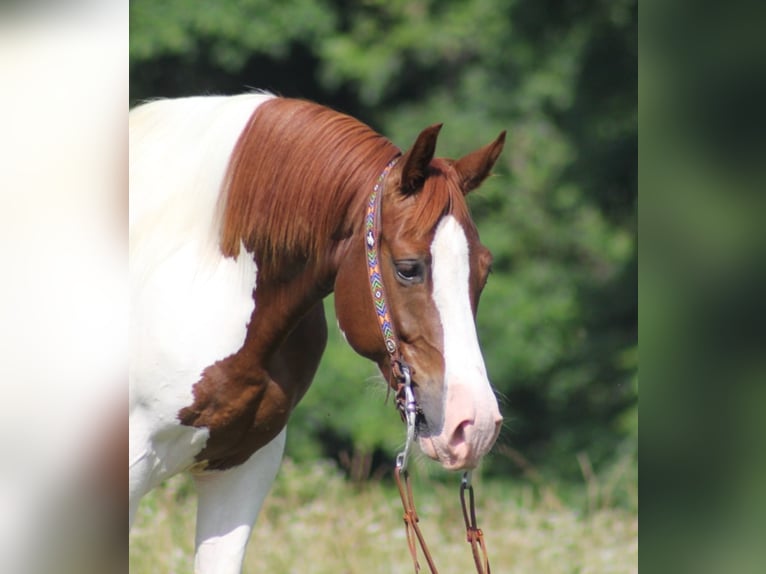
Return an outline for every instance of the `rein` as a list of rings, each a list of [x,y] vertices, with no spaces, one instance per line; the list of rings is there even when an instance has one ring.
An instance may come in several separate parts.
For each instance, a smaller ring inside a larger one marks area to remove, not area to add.
[[[375,184],[367,205],[365,216],[365,244],[370,288],[379,325],[390,360],[392,379],[389,383],[388,390],[395,389],[396,407],[407,427],[405,447],[396,457],[394,475],[404,510],[404,521],[408,545],[416,573],[420,571],[416,541],[420,546],[431,573],[438,574],[429,550],[418,524],[419,520],[415,507],[411,485],[407,468],[411,447],[417,437],[416,420],[420,410],[415,399],[412,387],[412,369],[405,361],[400,350],[394,326],[388,309],[379,259],[378,242],[381,227],[380,220],[383,186],[386,177],[399,160],[398,156],[387,164]],[[460,499],[466,530],[466,540],[470,543],[476,569],[479,574],[490,574],[490,567],[482,530],[477,526],[473,487],[471,483],[471,471],[466,471],[461,479]]]

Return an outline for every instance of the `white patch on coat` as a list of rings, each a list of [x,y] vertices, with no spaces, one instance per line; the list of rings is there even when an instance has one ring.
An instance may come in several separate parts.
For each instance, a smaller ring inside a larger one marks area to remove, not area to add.
[[[252,524],[255,520],[275,478],[281,463],[286,437],[286,429],[283,429],[275,438],[256,452],[242,465],[223,471],[208,471],[194,475],[198,499],[195,563],[195,572],[204,573],[239,574],[252,528]]]
[[[271,97],[260,93],[228,98],[211,97],[156,101],[138,108],[130,113],[130,285],[131,289],[130,440],[130,490],[132,511],[140,497],[166,478],[190,467],[208,439],[208,429],[179,425],[178,411],[194,402],[192,389],[206,367],[240,350],[254,306],[253,296],[258,271],[251,254],[242,249],[237,259],[223,258],[218,248],[218,221],[216,208],[229,157],[240,134],[255,108]]]

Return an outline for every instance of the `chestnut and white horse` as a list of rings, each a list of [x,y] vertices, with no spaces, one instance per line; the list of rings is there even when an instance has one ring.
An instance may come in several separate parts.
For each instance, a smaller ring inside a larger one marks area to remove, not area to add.
[[[411,369],[414,394],[418,404],[417,437],[422,451],[448,469],[473,468],[495,442],[502,421],[477,340],[474,314],[490,268],[491,254],[480,242],[464,198],[488,176],[503,147],[505,135],[458,160],[433,158],[440,125],[425,129],[406,153],[357,120],[313,103],[258,93],[229,97],[200,97],[155,101],[136,108],[130,113],[130,254],[131,278],[130,465],[130,523],[141,497],[170,476],[191,471],[198,493],[195,572],[239,573],[252,526],[280,465],[289,415],[309,387],[323,352],[328,334],[321,300],[334,290],[338,323],[354,351],[376,362],[387,380],[392,380],[392,360],[378,322],[370,288],[365,247],[365,209],[373,188],[380,190],[379,268],[400,353]]]

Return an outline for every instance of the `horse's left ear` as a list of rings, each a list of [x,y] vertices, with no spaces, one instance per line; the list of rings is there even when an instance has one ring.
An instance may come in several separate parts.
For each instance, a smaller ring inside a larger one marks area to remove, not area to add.
[[[490,173],[504,146],[507,131],[503,131],[496,140],[454,162],[454,167],[460,178],[463,194],[465,195],[478,187],[486,178]]]

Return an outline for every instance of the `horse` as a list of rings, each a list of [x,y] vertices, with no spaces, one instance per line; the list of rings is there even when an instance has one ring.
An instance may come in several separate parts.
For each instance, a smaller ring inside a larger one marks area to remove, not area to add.
[[[150,101],[130,111],[130,261],[131,325],[129,489],[131,525],[140,499],[167,478],[182,472],[191,472],[198,495],[194,572],[239,573],[252,527],[281,464],[288,418],[312,382],[328,337],[322,300],[333,291],[338,326],[354,351],[375,363],[386,380],[395,381],[404,366],[417,406],[417,443],[424,454],[451,470],[474,468],[493,445],[503,422],[478,343],[474,318],[493,258],[481,242],[464,197],[487,179],[504,145],[505,131],[495,140],[457,160],[433,157],[441,124],[424,128],[406,153],[359,120],[315,103],[260,92],[229,96],[204,96]],[[368,212],[373,189],[378,209],[372,221]],[[385,285],[385,313],[375,299]],[[373,258],[369,254],[373,228],[378,236]]]

